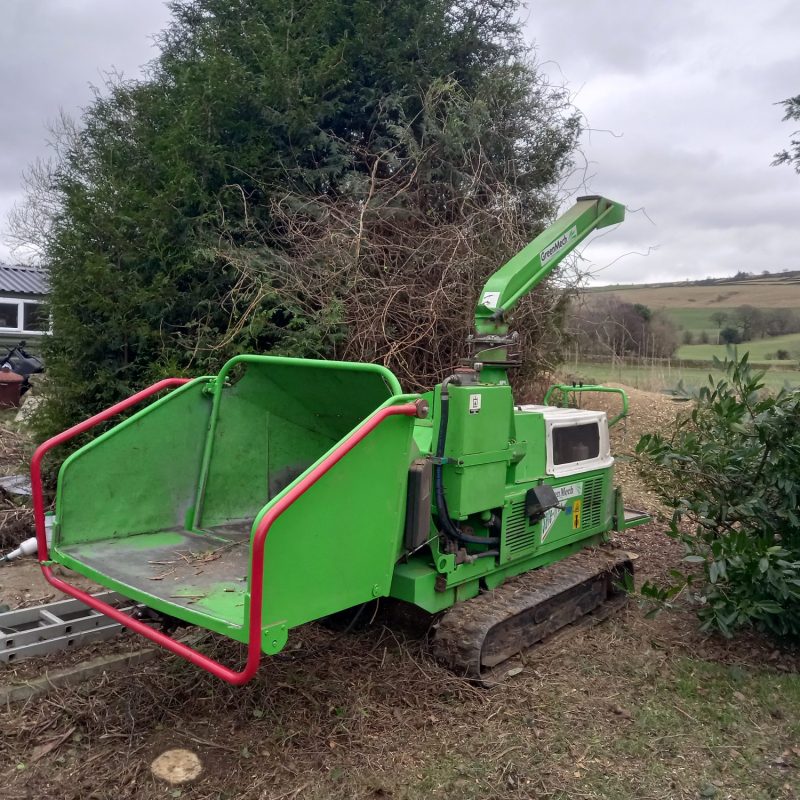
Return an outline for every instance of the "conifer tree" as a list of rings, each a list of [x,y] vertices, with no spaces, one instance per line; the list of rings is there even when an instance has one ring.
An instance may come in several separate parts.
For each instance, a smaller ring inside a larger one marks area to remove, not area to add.
[[[28,215],[18,214],[17,237],[37,247],[51,272],[53,336],[46,347],[51,388],[42,421],[44,434],[60,429],[162,376],[208,374],[239,351],[364,359],[386,363],[410,390],[428,385],[461,356],[475,298],[484,278],[539,231],[557,209],[557,188],[577,143],[579,118],[563,90],[548,86],[523,38],[515,0],[178,0],[171,4],[172,21],[159,38],[160,52],[139,81],[111,80],[95,97],[74,129],[64,129],[56,158],[29,200]],[[555,336],[562,308],[558,293],[545,291],[519,311],[518,326],[526,341],[529,372],[535,368],[536,342],[548,342],[539,352],[557,353]]]

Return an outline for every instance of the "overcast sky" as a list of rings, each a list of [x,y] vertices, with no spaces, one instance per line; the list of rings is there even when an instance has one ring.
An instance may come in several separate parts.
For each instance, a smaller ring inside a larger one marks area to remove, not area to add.
[[[600,193],[625,203],[630,210],[626,223],[589,244],[584,254],[596,267],[599,282],[673,280],[746,271],[800,269],[800,177],[789,167],[770,167],[773,154],[787,145],[794,126],[781,122],[782,109],[773,103],[800,92],[800,4],[794,0],[769,0],[714,3],[697,0],[667,3],[654,0],[530,0],[525,27],[552,82],[567,84],[591,129],[583,139],[586,166],[575,173],[570,187],[580,193]],[[103,72],[114,67],[132,77],[156,53],[151,38],[169,18],[161,0],[0,0],[0,231],[6,228],[5,216],[21,195],[20,173],[35,157],[47,154],[45,123],[56,116],[60,107],[75,115],[91,99],[90,84],[101,84]],[[5,243],[0,242],[0,260],[14,260]]]

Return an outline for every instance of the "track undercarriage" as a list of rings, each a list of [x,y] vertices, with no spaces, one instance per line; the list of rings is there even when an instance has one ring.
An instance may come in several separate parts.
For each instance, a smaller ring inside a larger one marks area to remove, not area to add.
[[[628,597],[621,585],[626,574],[633,575],[632,560],[626,552],[606,548],[588,548],[564,560],[506,581],[501,586],[455,606],[444,613],[434,626],[433,655],[455,672],[487,686],[495,684],[506,675],[509,660],[566,626],[583,619],[602,620],[625,603]]]

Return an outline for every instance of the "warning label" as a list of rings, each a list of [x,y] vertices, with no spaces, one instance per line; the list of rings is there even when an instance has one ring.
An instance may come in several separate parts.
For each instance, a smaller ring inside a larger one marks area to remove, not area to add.
[[[578,530],[581,526],[581,521],[582,499],[577,499],[573,502],[572,511],[572,528]]]

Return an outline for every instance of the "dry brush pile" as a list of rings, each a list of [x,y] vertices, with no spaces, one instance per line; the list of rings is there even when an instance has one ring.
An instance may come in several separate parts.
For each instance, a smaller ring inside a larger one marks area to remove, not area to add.
[[[324,327],[320,338],[333,343],[333,358],[384,364],[392,370],[407,390],[427,390],[466,356],[466,337],[473,329],[474,308],[485,279],[531,240],[530,209],[520,209],[520,198],[509,191],[506,182],[494,180],[490,165],[482,160],[469,166],[469,187],[454,198],[432,196],[438,191],[418,166],[426,154],[402,160],[392,151],[373,157],[368,186],[348,197],[319,196],[311,200],[288,196],[272,204],[271,213],[282,231],[286,248],[239,248],[223,244],[218,254],[236,270],[239,279],[223,303],[233,311],[227,339],[235,338],[252,315],[234,310],[257,308],[268,296],[276,297],[299,318]],[[563,346],[562,321],[570,286],[577,284],[576,274],[545,285],[523,301],[513,316],[512,328],[520,333],[524,359],[523,378],[529,379],[556,366]]]
[[[0,551],[13,546],[33,534],[32,512],[29,507],[20,503],[19,499],[0,486]],[[27,436],[0,423],[0,476],[22,472],[28,455],[29,441]]]

